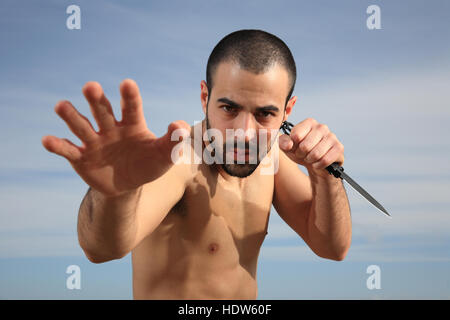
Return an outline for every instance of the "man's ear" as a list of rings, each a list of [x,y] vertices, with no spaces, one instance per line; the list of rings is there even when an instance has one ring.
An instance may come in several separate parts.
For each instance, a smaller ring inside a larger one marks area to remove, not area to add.
[[[297,96],[294,96],[290,98],[286,106],[285,112],[284,116],[283,121],[286,121],[289,115],[290,115],[297,100]]]
[[[204,113],[206,116],[207,101],[208,103],[209,96],[208,87],[206,81],[202,80],[200,84],[201,88],[201,93],[200,95],[202,107]]]

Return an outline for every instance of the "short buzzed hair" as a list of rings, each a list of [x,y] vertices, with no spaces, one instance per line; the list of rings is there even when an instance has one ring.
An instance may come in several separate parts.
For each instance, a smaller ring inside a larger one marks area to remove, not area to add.
[[[265,31],[252,29],[245,29],[233,32],[224,37],[214,48],[209,57],[206,72],[206,79],[209,95],[211,95],[213,84],[213,76],[218,66],[222,62],[235,62],[243,69],[258,74],[266,72],[277,63],[286,68],[289,77],[290,85],[290,89],[286,99],[286,105],[289,100],[293,92],[296,80],[296,67],[294,59],[290,50],[286,44],[278,37]]]

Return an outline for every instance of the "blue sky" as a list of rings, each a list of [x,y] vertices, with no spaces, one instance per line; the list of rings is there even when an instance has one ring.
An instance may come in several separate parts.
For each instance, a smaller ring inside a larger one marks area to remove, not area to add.
[[[242,28],[257,28],[276,34],[288,44],[297,62],[298,78],[294,92],[299,98],[290,120],[296,123],[310,116],[329,126],[345,145],[345,170],[386,207],[394,219],[387,219],[346,184],[353,220],[353,242],[346,259],[340,263],[318,258],[272,209],[268,235],[261,250],[258,269],[259,299],[450,299],[450,171],[448,167],[450,155],[450,19],[450,4],[446,1],[217,1],[49,1],[6,1],[0,2],[0,144],[0,299],[132,299],[130,254],[121,260],[97,265],[90,263],[79,248],[76,231],[77,211],[87,187],[65,160],[47,152],[41,145],[42,136],[50,134],[80,142],[52,110],[58,100],[68,99],[94,123],[81,91],[83,84],[91,79],[100,82],[111,101],[116,115],[120,115],[118,85],[125,78],[134,78],[140,86],[148,125],[158,135],[162,135],[171,121],[182,119],[191,124],[203,118],[199,97],[200,81],[205,78],[206,63],[213,46],[226,34]],[[82,290],[66,290],[66,267],[73,264],[81,266]],[[368,30],[366,8],[373,3],[381,7],[381,30]],[[81,7],[81,30],[68,30],[66,9],[71,3]],[[366,268],[374,263],[381,269],[381,290],[368,290]]]

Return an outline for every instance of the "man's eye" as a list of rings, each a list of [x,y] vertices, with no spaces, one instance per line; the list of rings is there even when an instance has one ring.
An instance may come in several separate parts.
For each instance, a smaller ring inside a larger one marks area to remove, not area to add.
[[[260,114],[261,117],[266,118],[271,117],[269,116],[273,116],[275,115],[271,112],[265,111],[261,111]]]
[[[230,113],[234,113],[236,111],[235,108],[234,108],[230,106],[224,106],[222,107],[225,112]]]

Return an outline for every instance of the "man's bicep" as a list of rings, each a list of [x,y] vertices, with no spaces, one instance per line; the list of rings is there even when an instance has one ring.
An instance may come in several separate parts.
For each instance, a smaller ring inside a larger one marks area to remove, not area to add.
[[[137,230],[136,239],[133,248],[139,244],[143,239],[154,231],[159,225],[174,206],[182,197],[184,193],[186,185],[188,171],[187,165],[184,164],[174,165],[174,166],[161,177],[147,184],[143,185],[142,193],[138,202],[136,212]]]
[[[286,156],[281,149],[279,152],[279,168],[274,177],[274,190],[273,205],[280,217],[298,234],[302,237],[305,242],[308,242],[307,227],[308,216],[312,201],[312,191],[309,177],[301,171],[298,165]]]

